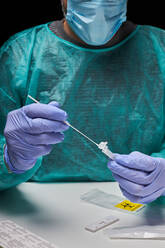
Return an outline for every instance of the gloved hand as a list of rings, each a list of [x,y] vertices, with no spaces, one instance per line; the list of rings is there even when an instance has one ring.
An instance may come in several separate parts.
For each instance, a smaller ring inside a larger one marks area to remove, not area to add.
[[[5,158],[10,169],[17,174],[22,173],[32,168],[35,164],[38,157],[49,154],[52,149],[52,145],[63,141],[64,137],[62,132],[68,129],[67,125],[62,122],[67,119],[67,115],[65,111],[61,110],[57,102],[52,102],[48,104],[38,104],[34,103],[13,111],[8,114],[4,135],[6,139]]]
[[[139,152],[133,152],[128,155],[122,155],[116,154],[114,161],[110,160],[108,163],[108,167],[111,171],[116,181],[118,181],[121,190],[124,196],[134,203],[147,203],[151,202],[160,196],[164,194],[165,190],[165,159],[161,158],[155,158],[144,154]]]

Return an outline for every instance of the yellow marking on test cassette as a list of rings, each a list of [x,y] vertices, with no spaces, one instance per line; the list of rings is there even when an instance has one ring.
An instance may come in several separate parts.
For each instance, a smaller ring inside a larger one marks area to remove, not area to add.
[[[142,204],[136,203],[132,203],[132,202],[128,200],[125,200],[119,203],[120,204],[115,205],[115,207],[129,211],[135,211],[144,205]]]

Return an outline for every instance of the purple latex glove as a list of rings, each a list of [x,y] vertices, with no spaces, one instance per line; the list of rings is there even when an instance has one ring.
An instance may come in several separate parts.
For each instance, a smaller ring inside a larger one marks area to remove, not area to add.
[[[124,196],[133,202],[138,203],[147,203],[151,202],[165,193],[165,159],[161,158],[155,158],[136,151],[126,155],[122,155],[116,154],[114,161],[110,160],[108,163],[108,167],[111,171],[116,181],[118,181],[121,190]]]
[[[34,103],[13,111],[8,114],[7,119],[6,126],[4,131],[4,135],[6,139],[6,146],[4,154],[5,155],[5,159],[10,169],[17,174],[22,173],[32,168],[35,164],[38,157],[46,155],[50,153],[52,149],[52,145],[63,141],[64,137],[62,132],[68,129],[67,125],[62,122],[67,119],[67,115],[65,111],[61,110],[57,102],[52,102],[48,104],[38,104]]]

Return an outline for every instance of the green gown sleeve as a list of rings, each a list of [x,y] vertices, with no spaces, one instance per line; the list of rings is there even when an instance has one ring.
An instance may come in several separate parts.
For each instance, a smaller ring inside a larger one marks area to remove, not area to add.
[[[152,153],[151,155],[152,157],[156,157],[165,158],[165,139],[164,142],[162,144],[160,151]]]
[[[26,92],[27,88],[28,68],[28,62],[30,58],[30,54],[31,48],[29,44],[27,46],[23,41],[23,37],[18,39],[16,35],[7,41],[0,49],[0,191],[10,188],[28,180],[33,176],[41,164],[42,158],[39,158],[33,168],[22,174],[9,173],[3,159],[3,148],[5,143],[4,132],[6,121],[7,114],[11,111],[18,108],[22,107],[25,103],[23,99],[25,99]]]

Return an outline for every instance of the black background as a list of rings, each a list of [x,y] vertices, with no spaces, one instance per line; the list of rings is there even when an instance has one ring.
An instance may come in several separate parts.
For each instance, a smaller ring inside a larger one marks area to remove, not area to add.
[[[33,26],[39,25],[51,21],[62,18],[62,13],[60,4],[60,0],[50,1],[41,1],[37,3],[33,0],[33,2],[27,1],[18,2],[14,1],[4,3],[0,10],[0,29],[1,27],[0,36],[0,46],[12,35],[18,32]],[[144,1],[138,0],[128,0],[128,10],[127,15],[128,19],[138,24],[145,25],[150,25],[158,27],[165,29],[164,1],[160,0],[154,1],[142,0]]]

